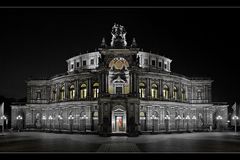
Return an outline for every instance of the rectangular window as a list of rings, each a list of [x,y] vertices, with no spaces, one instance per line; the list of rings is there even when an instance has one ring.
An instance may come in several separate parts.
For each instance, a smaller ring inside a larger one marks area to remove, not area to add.
[[[152,60],[152,66],[155,66],[155,60]]]
[[[74,67],[73,63],[72,65],[71,63],[71,69],[75,68]]]
[[[159,66],[161,69],[162,65],[162,62],[159,62]]]
[[[148,59],[144,59],[144,65],[148,65]]]
[[[37,99],[41,99],[41,92],[38,91],[37,94]]]
[[[164,64],[164,68],[167,69],[167,64]]]
[[[86,66],[86,60],[83,60],[83,66]]]
[[[77,62],[77,67],[79,67],[79,62]]]
[[[91,60],[90,64],[93,65],[94,63],[94,59],[91,59]]]

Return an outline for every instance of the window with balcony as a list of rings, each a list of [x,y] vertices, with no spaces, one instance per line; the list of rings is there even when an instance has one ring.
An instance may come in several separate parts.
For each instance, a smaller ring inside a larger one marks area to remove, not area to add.
[[[177,100],[177,93],[178,91],[176,86],[174,86],[173,91],[173,99],[176,100]]]
[[[166,85],[164,85],[163,90],[163,98],[167,100],[168,98],[169,100],[169,87]]]
[[[75,89],[74,85],[71,85],[69,89],[69,97],[70,99],[74,99],[75,97]]]
[[[86,84],[82,84],[80,87],[80,98],[82,99],[86,99],[87,95],[87,85]]]
[[[65,87],[63,85],[60,89],[60,100],[64,100],[65,98]]]
[[[139,94],[140,98],[145,98],[145,84],[144,83],[140,83],[139,86]]]
[[[99,83],[94,83],[93,86],[93,96],[94,98],[98,98],[99,96]]]
[[[154,99],[158,98],[157,97],[158,86],[156,84],[152,84],[151,91],[151,97]]]

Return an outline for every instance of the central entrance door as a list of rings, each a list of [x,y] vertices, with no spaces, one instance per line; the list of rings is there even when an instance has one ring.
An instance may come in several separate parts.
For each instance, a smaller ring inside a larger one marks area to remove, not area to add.
[[[124,107],[122,106],[117,106],[113,108],[112,113],[112,133],[126,133],[126,111]]]

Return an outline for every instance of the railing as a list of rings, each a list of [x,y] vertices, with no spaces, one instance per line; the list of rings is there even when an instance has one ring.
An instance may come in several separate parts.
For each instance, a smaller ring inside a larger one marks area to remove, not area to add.
[[[194,99],[190,100],[190,103],[209,103],[209,100],[203,99]]]
[[[30,99],[29,102],[31,103],[40,104],[44,103],[43,104],[49,103],[49,101],[45,99]]]

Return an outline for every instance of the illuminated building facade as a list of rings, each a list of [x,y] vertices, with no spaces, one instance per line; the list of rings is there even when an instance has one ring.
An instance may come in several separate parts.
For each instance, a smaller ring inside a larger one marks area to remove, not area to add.
[[[141,51],[137,46],[135,38],[130,45],[127,45],[125,28],[121,25],[115,24],[112,29],[112,39],[109,47],[106,43],[104,37],[98,51],[78,55],[67,60],[67,72],[47,79],[41,80],[32,79],[27,82],[27,101],[26,105],[12,105],[12,128],[19,128],[17,127],[56,130],[63,130],[95,132],[101,135],[108,135],[121,133],[131,136],[136,136],[144,132],[188,131],[201,130],[212,128],[226,127],[227,117],[228,113],[226,104],[216,104],[211,101],[211,90],[212,80],[204,78],[191,78],[171,72],[171,64],[172,60],[163,56],[157,54]],[[15,118],[19,115],[23,117],[21,121]],[[221,120],[216,120],[216,116],[222,116]]]

